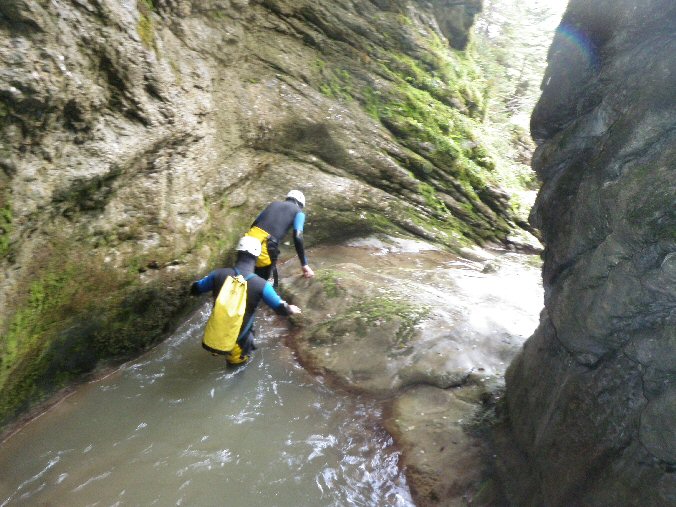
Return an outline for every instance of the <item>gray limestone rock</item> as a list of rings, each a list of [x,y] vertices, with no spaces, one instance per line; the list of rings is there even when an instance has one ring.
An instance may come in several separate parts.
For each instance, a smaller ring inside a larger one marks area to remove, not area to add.
[[[186,290],[189,281],[232,259],[232,248],[267,201],[282,198],[290,188],[301,188],[308,196],[308,245],[376,231],[407,231],[457,249],[469,242],[504,242],[515,226],[508,202],[481,178],[460,182],[466,168],[489,174],[479,150],[463,145],[449,158],[419,146],[421,132],[408,130],[397,107],[415,91],[405,78],[411,71],[405,62],[428,54],[428,74],[442,71],[443,58],[457,58],[443,42],[445,33],[462,41],[480,2],[469,0],[446,11],[442,2],[338,2],[326,0],[137,0],[121,2],[112,0],[0,1],[0,315],[0,425],[40,397],[111,357],[118,361],[158,342],[187,305]],[[436,88],[438,109],[464,126],[475,98],[468,88],[449,81]]]

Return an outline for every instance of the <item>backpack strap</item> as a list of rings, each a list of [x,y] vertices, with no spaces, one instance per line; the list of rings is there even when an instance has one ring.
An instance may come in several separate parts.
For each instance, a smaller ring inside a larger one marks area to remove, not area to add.
[[[245,280],[246,281],[247,281],[253,278],[257,274],[254,272],[252,273],[251,273],[244,278]],[[240,276],[241,274],[237,268],[235,267],[233,267],[233,269],[235,273],[236,276]]]

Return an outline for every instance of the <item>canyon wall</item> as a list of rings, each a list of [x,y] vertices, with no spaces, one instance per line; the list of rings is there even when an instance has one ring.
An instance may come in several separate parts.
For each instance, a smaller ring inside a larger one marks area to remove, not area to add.
[[[158,342],[187,307],[187,283],[231,258],[233,245],[267,201],[282,198],[291,187],[303,190],[308,197],[308,244],[316,244],[375,231],[413,234],[457,251],[470,244],[512,244],[517,221],[507,194],[501,190],[494,173],[496,162],[479,129],[485,115],[487,82],[475,61],[463,51],[479,1],[433,1],[137,0],[13,0],[0,5],[0,267],[0,423],[7,421],[47,394],[92,370],[103,359],[127,357]]]
[[[533,165],[543,183],[530,219],[541,231],[545,242],[544,267],[545,306],[539,327],[507,372],[507,433],[498,437],[505,449],[502,464],[503,474],[515,505],[579,506],[660,506],[676,504],[674,468],[676,461],[676,390],[674,386],[676,346],[676,87],[676,4],[670,0],[571,1],[552,45],[541,98],[532,116],[532,133],[538,144]]]

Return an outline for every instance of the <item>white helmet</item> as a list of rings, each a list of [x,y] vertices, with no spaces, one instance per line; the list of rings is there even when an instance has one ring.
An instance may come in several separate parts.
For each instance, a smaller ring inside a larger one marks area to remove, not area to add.
[[[303,208],[305,205],[305,197],[303,193],[301,191],[297,190],[290,190],[285,198],[289,199],[287,198],[291,198],[295,199]]]
[[[251,236],[243,236],[239,241],[236,248],[237,251],[246,252],[254,256],[254,257],[258,257],[261,253],[262,246],[259,240]]]

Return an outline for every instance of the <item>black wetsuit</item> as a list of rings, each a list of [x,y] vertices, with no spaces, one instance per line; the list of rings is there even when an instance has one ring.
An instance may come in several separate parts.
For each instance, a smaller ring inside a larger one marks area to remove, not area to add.
[[[293,197],[283,201],[276,201],[271,203],[261,212],[252,225],[266,232],[269,236],[267,243],[267,248],[272,264],[265,266],[256,265],[256,274],[267,280],[273,268],[279,252],[278,246],[291,228],[293,227],[293,236],[295,249],[302,267],[308,264],[304,251],[303,234],[305,216],[299,203]]]

